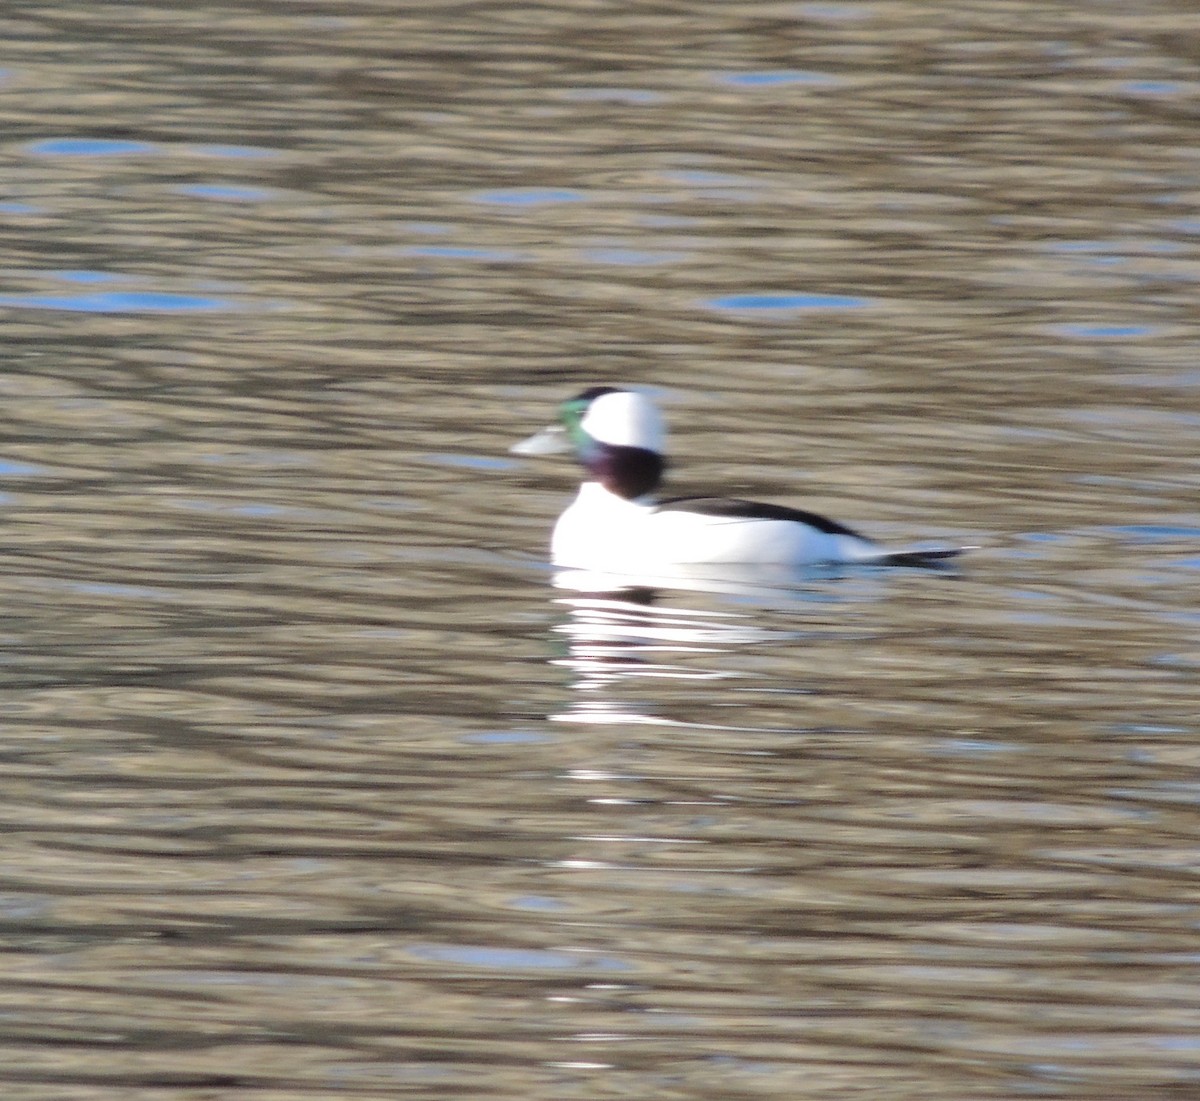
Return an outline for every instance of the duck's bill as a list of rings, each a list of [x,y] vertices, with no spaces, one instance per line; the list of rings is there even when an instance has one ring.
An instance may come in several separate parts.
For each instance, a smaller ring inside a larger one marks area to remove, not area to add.
[[[509,452],[517,454],[534,456],[564,453],[571,450],[571,445],[564,428],[557,425],[552,425],[512,446]]]

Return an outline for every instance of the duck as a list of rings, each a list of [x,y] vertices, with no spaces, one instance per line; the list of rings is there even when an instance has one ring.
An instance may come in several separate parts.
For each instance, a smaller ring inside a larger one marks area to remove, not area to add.
[[[552,565],[573,569],[631,572],[676,567],[735,566],[793,567],[863,565],[938,568],[967,548],[891,550],[841,523],[809,511],[737,498],[710,496],[656,498],[667,467],[665,419],[651,397],[638,389],[594,385],[560,404],[558,421],[509,449],[523,457],[572,452],[585,472],[577,495],[556,520],[550,543]]]

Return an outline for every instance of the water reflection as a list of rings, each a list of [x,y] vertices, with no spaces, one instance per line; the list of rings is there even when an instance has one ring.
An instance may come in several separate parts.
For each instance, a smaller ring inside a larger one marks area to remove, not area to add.
[[[738,2],[706,5],[308,3],[88,4],[6,5],[3,400],[0,934],[5,970],[0,1095],[18,1097],[494,1097],[501,1099],[731,1097],[794,1101],[1194,1097],[1200,1077],[1200,966],[1196,958],[1198,656],[1195,288],[1199,282],[1192,15],[1182,4]],[[677,421],[680,493],[711,488],[833,511],[902,546],[924,526],[1002,533],[957,579],[917,574],[796,579],[715,591],[680,578],[634,579],[659,594],[549,587],[544,542],[566,492],[561,472],[515,469],[499,456],[555,395],[620,378],[704,411]]]
[[[647,715],[631,714],[604,697],[604,690],[629,677],[712,679],[734,676],[718,669],[697,670],[669,663],[669,657],[683,653],[719,655],[725,648],[751,639],[756,633],[730,621],[747,618],[730,613],[656,607],[653,590],[632,591],[607,597],[560,598],[556,603],[570,612],[570,620],[554,629],[567,639],[569,657],[555,661],[574,671],[574,708],[565,714],[551,717],[591,722],[651,722]]]
[[[743,679],[751,674],[730,667],[730,653],[740,648],[801,644],[807,635],[799,620],[807,603],[811,609],[838,599],[829,587],[840,574],[836,569],[775,567],[677,566],[670,575],[635,576],[576,570],[558,570],[553,577],[554,588],[573,594],[554,598],[553,604],[568,615],[551,630],[566,641],[567,656],[551,658],[551,663],[572,670],[571,705],[567,711],[549,716],[557,721],[678,725],[681,721],[655,715],[654,688],[665,682],[717,682]],[[762,625],[761,609],[772,607],[790,612],[797,621],[790,629]],[[632,685],[648,698],[642,710],[622,698],[622,689]],[[745,731],[747,726],[690,722],[681,725]],[[704,606],[702,600],[716,596],[722,606]],[[862,597],[862,573],[857,596]]]

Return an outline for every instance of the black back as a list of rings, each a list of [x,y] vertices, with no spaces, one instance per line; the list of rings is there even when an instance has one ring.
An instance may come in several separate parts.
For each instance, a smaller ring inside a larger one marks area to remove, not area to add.
[[[814,513],[789,507],[732,498],[700,497],[682,497],[664,500],[658,504],[658,511],[688,511],[710,516],[749,520],[779,520],[803,523],[827,534],[848,536],[864,539],[859,533],[844,525]]]

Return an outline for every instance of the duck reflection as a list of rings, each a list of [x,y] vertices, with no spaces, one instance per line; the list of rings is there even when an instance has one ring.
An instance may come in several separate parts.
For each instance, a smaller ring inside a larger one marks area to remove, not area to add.
[[[652,687],[657,682],[717,681],[741,678],[748,674],[728,667],[728,658],[736,649],[800,637],[801,632],[773,629],[760,624],[752,606],[793,602],[796,598],[829,599],[827,595],[780,587],[797,579],[793,570],[782,576],[749,569],[726,570],[716,577],[709,566],[704,575],[638,576],[571,570],[557,572],[554,587],[563,593],[554,600],[567,614],[552,630],[566,640],[565,655],[552,661],[574,673],[572,703],[566,713],[550,716],[557,721],[678,725],[678,721],[655,717],[618,698],[618,687]],[[704,606],[714,595],[726,603],[720,608]],[[738,611],[731,601],[744,601],[749,610]]]

